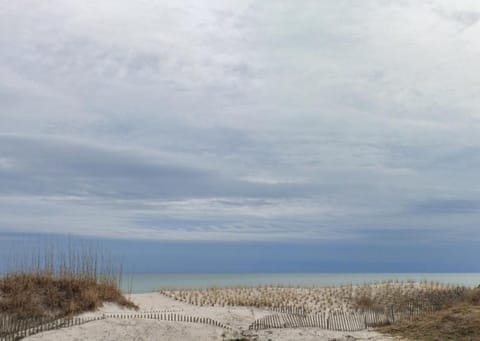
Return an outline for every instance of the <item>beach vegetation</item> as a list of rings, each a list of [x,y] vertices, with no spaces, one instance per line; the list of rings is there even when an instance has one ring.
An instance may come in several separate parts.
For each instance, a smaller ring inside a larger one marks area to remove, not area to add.
[[[480,288],[471,289],[470,288],[454,299],[449,299],[445,301],[442,309],[423,314],[412,320],[402,320],[397,323],[381,327],[377,330],[383,333],[402,337],[407,339],[416,340],[433,341],[442,340],[469,341],[480,340]]]
[[[8,270],[0,276],[0,315],[8,316],[12,319],[52,318],[60,318],[94,310],[106,302],[112,302],[126,307],[135,308],[134,304],[124,296],[120,289],[121,273],[121,267],[114,263],[102,248],[69,240],[55,243],[50,242],[43,245],[32,248],[20,255],[15,256],[8,266]]]

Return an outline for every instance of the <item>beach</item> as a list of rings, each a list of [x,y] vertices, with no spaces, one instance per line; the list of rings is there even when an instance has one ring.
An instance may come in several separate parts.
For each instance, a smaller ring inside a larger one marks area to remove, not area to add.
[[[400,340],[397,338],[389,337],[370,330],[351,332],[334,331],[317,328],[292,328],[253,330],[248,329],[249,325],[257,319],[271,314],[271,310],[248,307],[234,306],[223,307],[219,306],[198,306],[185,303],[168,297],[158,292],[153,292],[142,294],[133,294],[128,297],[139,306],[139,310],[135,311],[112,304],[106,304],[95,312],[86,313],[80,316],[86,318],[108,316],[119,314],[123,315],[122,319],[110,317],[76,326],[49,331],[27,337],[25,340],[47,341],[52,340],[70,341],[89,340],[102,340],[106,341],[127,340],[134,340],[138,341],[147,340],[229,340],[243,338],[250,340],[274,340],[278,341],[297,340],[369,340],[373,341],[388,340]],[[213,319],[230,328],[214,326],[203,323],[197,323],[174,321],[160,321],[144,317],[153,314],[173,314]],[[142,318],[124,318],[136,314]]]

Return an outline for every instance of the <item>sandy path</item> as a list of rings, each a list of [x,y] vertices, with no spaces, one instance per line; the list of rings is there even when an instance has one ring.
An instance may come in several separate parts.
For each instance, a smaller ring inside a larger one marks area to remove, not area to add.
[[[243,307],[202,307],[191,305],[168,298],[158,293],[131,295],[131,299],[140,307],[139,312],[157,311],[174,312],[191,316],[209,317],[232,327],[232,331],[217,327],[195,323],[134,319],[127,320],[110,318],[103,320],[88,323],[83,325],[46,332],[29,337],[24,340],[48,341],[52,340],[67,341],[95,340],[102,341],[133,340],[138,341],[157,340],[161,341],[178,340],[192,341],[197,340],[227,340],[245,335],[254,340],[262,341],[273,340],[277,341],[298,340],[326,340],[331,341],[356,340],[385,341],[396,340],[371,331],[351,332],[338,332],[313,328],[277,329],[257,331],[248,331],[248,326],[256,319],[272,313],[267,310]],[[90,316],[101,315],[105,313],[126,313],[131,312],[112,304],[107,304],[97,312],[84,314],[83,316]]]

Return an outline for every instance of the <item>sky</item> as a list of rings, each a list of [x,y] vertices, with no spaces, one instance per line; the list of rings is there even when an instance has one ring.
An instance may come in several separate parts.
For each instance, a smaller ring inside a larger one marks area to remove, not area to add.
[[[480,271],[480,266],[471,260],[480,246],[480,190],[478,172],[480,165],[480,3],[475,0],[366,0],[362,1],[190,0],[128,0],[68,1],[0,0],[0,245],[32,235],[71,235],[106,241],[115,250],[131,250],[130,257],[144,264],[139,248],[158,250],[148,256],[177,257],[176,270],[208,269],[199,265],[204,257],[231,259],[222,269],[267,270],[424,271]],[[242,249],[251,256],[242,266],[237,261]],[[170,266],[144,267],[160,271]]]

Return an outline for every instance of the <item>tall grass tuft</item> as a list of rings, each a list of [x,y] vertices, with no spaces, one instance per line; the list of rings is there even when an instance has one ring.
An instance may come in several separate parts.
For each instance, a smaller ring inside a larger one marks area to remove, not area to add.
[[[99,307],[105,302],[113,302],[123,306],[134,308],[134,304],[123,295],[120,289],[120,283],[122,270],[102,248],[89,243],[69,239],[57,242],[47,241],[30,244],[28,250],[22,248],[21,253],[13,256],[9,261],[6,272],[0,278],[0,314],[7,315],[14,319],[43,318],[59,318],[94,310]]]

